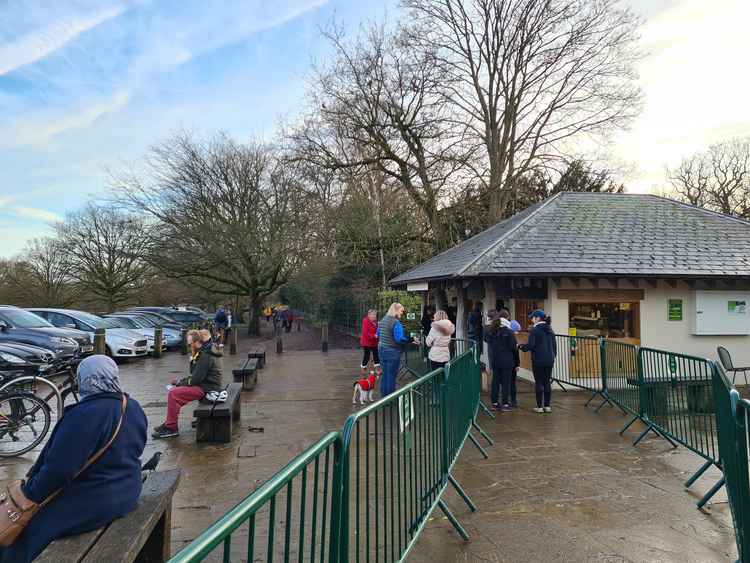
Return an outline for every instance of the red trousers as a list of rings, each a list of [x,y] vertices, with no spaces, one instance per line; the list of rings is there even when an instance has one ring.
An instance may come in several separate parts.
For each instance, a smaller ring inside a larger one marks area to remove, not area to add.
[[[205,394],[202,388],[198,386],[180,386],[172,388],[168,393],[167,398],[167,413],[165,425],[172,429],[177,429],[179,412],[183,406],[193,401],[197,401],[203,398]]]

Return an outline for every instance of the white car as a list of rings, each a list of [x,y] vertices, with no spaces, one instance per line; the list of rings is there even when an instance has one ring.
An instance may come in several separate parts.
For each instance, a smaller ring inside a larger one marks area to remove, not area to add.
[[[148,338],[133,330],[117,327],[117,323],[110,319],[106,319],[86,312],[66,309],[30,308],[28,310],[44,318],[54,326],[66,328],[75,328],[89,333],[92,341],[94,341],[94,331],[98,328],[105,328],[106,354],[114,358],[130,358],[146,356],[153,348],[153,335],[150,342]]]

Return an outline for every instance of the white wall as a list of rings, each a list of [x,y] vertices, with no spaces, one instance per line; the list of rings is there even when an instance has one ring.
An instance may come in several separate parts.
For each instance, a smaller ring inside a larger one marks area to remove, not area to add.
[[[675,289],[660,280],[656,289],[639,281],[639,287],[644,289],[645,297],[640,306],[640,323],[641,345],[717,360],[716,346],[724,346],[730,351],[735,365],[750,366],[750,336],[693,336],[691,322],[695,312],[694,291],[680,281]],[[549,297],[545,302],[545,310],[552,318],[552,327],[556,333],[567,334],[569,326],[568,321],[568,300],[557,299],[558,286],[549,279]],[[667,304],[669,298],[683,300],[683,321],[668,321]],[[578,287],[565,278],[561,281],[560,288],[571,289],[591,289],[594,287],[583,279]],[[608,282],[601,280],[598,287],[603,289],[614,288]],[[628,281],[622,281],[617,286],[630,289],[635,287]]]

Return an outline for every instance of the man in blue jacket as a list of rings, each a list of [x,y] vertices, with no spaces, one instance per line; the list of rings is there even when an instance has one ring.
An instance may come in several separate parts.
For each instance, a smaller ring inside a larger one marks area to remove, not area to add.
[[[538,413],[551,413],[551,383],[552,373],[557,351],[555,335],[551,327],[551,318],[541,310],[535,310],[529,316],[534,324],[526,344],[520,346],[521,350],[531,352],[532,370],[535,381],[535,391],[537,407],[532,410]]]

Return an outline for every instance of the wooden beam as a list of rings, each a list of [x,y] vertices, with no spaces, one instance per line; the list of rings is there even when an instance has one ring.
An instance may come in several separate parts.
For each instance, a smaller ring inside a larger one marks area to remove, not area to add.
[[[696,287],[696,281],[691,279],[687,279],[685,280],[682,281],[690,288],[693,289]]]
[[[614,289],[618,288],[618,278],[608,278],[607,281]]]
[[[634,288],[638,288],[639,286],[639,280],[636,278],[625,278]]]
[[[669,278],[668,277],[665,281],[670,287],[675,288],[677,287],[677,280]]]
[[[576,287],[580,287],[580,278],[568,278],[572,285],[573,285]]]
[[[557,295],[558,299],[564,299],[572,301],[585,302],[631,302],[640,301],[645,298],[645,293],[643,289],[557,289]]]
[[[658,280],[651,278],[644,278],[644,281],[653,288],[658,288]]]
[[[588,278],[589,283],[595,288],[598,288],[599,286],[599,279],[597,278]]]
[[[558,277],[554,277],[549,279],[558,287],[560,286],[562,282],[562,278]]]

